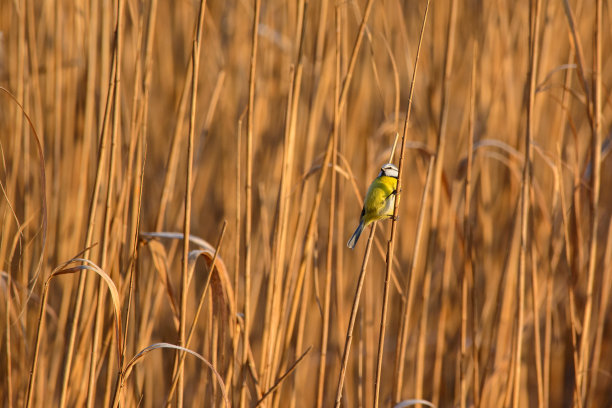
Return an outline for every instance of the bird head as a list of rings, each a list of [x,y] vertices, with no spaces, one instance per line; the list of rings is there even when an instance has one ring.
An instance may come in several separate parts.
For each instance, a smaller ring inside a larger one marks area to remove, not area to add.
[[[398,178],[399,173],[398,168],[394,165],[390,163],[387,163],[381,167],[381,170],[378,176],[378,177],[385,176],[389,177]]]

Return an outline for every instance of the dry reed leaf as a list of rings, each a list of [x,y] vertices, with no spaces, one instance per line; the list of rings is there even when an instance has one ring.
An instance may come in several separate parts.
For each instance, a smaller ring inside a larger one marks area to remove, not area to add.
[[[203,256],[209,265],[214,257],[215,249],[211,244],[199,237],[191,235],[189,239],[190,242],[200,247],[200,249],[193,250],[189,252],[188,261],[189,272],[188,281],[188,287],[191,282],[195,268],[196,262],[199,257]],[[234,300],[234,292],[232,282],[223,259],[218,255],[214,265],[216,270],[225,294],[225,300],[228,306],[232,320],[236,318],[237,309]],[[183,233],[163,232],[143,232],[139,234],[145,240],[149,241],[150,246],[153,242],[149,240],[153,238],[159,238],[177,240],[183,240]],[[230,324],[230,329],[233,334],[235,324]],[[211,285],[216,285],[216,281],[211,280]],[[166,252],[160,251],[159,247],[155,247],[161,254]],[[219,288],[213,288],[214,291]]]
[[[45,283],[46,288],[53,277],[65,274],[71,274],[84,271],[92,271],[99,275],[106,284],[110,292],[113,304],[113,309],[115,317],[117,342],[118,361],[120,365],[120,357],[122,354],[122,335],[121,312],[121,304],[118,291],[113,281],[108,274],[95,264],[89,260],[81,258],[73,258],[69,263],[53,271],[47,279]],[[82,262],[88,264],[72,267],[65,267],[69,264],[74,262]]]
[[[221,321],[225,319],[226,311],[228,308],[233,321],[236,317],[237,310],[234,301],[233,292],[230,279],[222,259],[218,254],[215,263],[215,269],[210,271],[211,275],[210,282],[213,298],[213,306],[214,310],[222,310],[223,312]],[[188,257],[189,285],[191,282],[197,261],[202,256],[206,261],[209,268],[214,256],[214,249],[212,254],[207,250],[191,250]],[[233,335],[235,323],[229,322],[230,331]]]
[[[160,280],[166,291],[168,297],[174,324],[176,329],[178,330],[179,324],[179,313],[176,300],[174,293],[175,292],[169,275],[168,264],[169,264],[168,255],[164,246],[160,242],[153,240],[147,240],[147,245],[151,253],[154,266],[158,273]]]
[[[433,404],[425,400],[419,399],[412,399],[408,400],[404,400],[396,404],[395,404],[393,408],[403,408],[419,404],[425,405],[432,408],[436,408],[437,407]]]
[[[198,353],[192,350],[172,344],[166,343],[156,343],[147,347],[140,351],[127,363],[122,371],[122,379],[120,388],[123,388],[125,382],[129,377],[134,366],[151,351],[162,348],[166,348],[178,350],[188,353],[196,357],[206,365],[213,373],[219,384],[226,406],[230,408],[230,405],[225,386],[222,378],[214,366]]]

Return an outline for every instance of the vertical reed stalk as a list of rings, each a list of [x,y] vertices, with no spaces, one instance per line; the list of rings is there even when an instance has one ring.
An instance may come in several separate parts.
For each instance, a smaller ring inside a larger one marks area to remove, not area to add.
[[[254,98],[255,88],[259,21],[260,17],[261,0],[254,0],[254,15],[252,33],[252,42],[250,60],[248,101],[247,113],[246,176],[246,183],[245,248],[245,271],[244,294],[244,332],[242,360],[242,370],[243,374],[240,401],[240,408],[245,407],[247,403],[246,398],[247,386],[246,379],[248,358],[249,340],[249,333],[251,321],[250,299],[251,281],[252,233],[252,193],[253,143],[254,115],[255,103]]]
[[[454,38],[456,15],[456,1],[450,0],[450,8],[447,27],[446,40],[446,50],[444,60],[444,68],[442,82],[442,96],[440,109],[439,126],[437,142],[437,152],[434,158],[434,171],[432,183],[431,216],[429,225],[430,229],[424,268],[425,278],[422,295],[422,306],[423,310],[421,324],[421,329],[419,333],[416,372],[416,383],[414,397],[420,400],[423,396],[423,387],[425,363],[425,340],[427,333],[427,319],[429,304],[431,277],[433,273],[433,266],[436,256],[439,252],[438,240],[439,232],[440,193],[442,180],[442,173],[445,156],[448,113],[448,101],[450,97],[450,81],[454,51]],[[395,401],[400,401],[399,396],[395,395]]]
[[[416,286],[420,278],[419,269],[420,268],[422,239],[425,227],[425,218],[427,211],[430,186],[433,173],[433,160],[429,159],[427,175],[420,201],[419,212],[415,237],[412,262],[409,271],[409,279],[406,297],[402,310],[400,323],[399,338],[396,349],[394,383],[395,391],[394,401],[400,401],[403,387],[403,378],[404,372],[406,351],[410,326],[410,321],[415,294]]]
[[[85,240],[85,248],[87,248],[83,255],[86,260],[89,256],[90,248],[94,238],[94,229],[100,191],[101,190],[103,173],[105,167],[107,146],[108,142],[107,137],[110,112],[116,90],[116,86],[112,79],[115,78],[117,53],[115,49],[112,57],[110,78],[111,78],[107,93],[106,101],[103,112],[98,149],[96,173],[88,214],[87,223],[88,224]],[[68,396],[68,386],[70,377],[78,324],[82,309],[84,293],[86,288],[87,279],[87,273],[80,273],[76,293],[76,297],[74,311],[71,316],[70,334],[63,366],[63,380],[60,395],[60,400],[59,407],[62,408],[66,405]],[[107,61],[102,60],[102,65]],[[107,55],[103,53],[103,58]],[[92,10],[94,6],[92,3]]]
[[[192,190],[193,156],[195,127],[196,107],[198,85],[201,42],[206,4],[206,0],[201,0],[197,22],[194,30],[192,50],[191,56],[193,69],[191,89],[191,100],[190,109],[189,132],[187,147],[187,164],[185,186],[184,217],[183,228],[183,247],[182,260],[180,312],[179,341],[179,346],[186,347],[187,302],[188,288],[188,263],[189,243],[191,224]],[[180,364],[178,372],[178,382],[177,407],[182,408],[184,403],[184,373],[183,366]],[[175,356],[176,360],[183,356],[184,352],[177,352]]]
[[[106,270],[109,265],[108,260],[108,253],[110,245],[110,228],[112,220],[112,208],[114,200],[115,164],[118,146],[119,132],[119,123],[121,108],[119,96],[121,91],[120,85],[121,57],[123,47],[122,26],[123,0],[118,0],[115,4],[116,21],[115,30],[115,50],[113,88],[113,118],[110,147],[105,210],[100,263],[102,270]],[[99,341],[104,315],[104,301],[105,297],[104,282],[100,278],[98,286],[96,312],[90,362],[90,368],[87,392],[87,408],[92,407],[95,402],[96,390],[97,368],[99,353]]]
[[[536,119],[533,116],[535,100],[535,92],[537,73],[537,64],[539,53],[539,19],[541,0],[535,0],[531,2],[530,11],[529,50],[529,90],[527,102],[527,120],[525,138],[525,150],[521,184],[522,188],[521,195],[521,214],[520,219],[521,231],[518,273],[518,308],[517,331],[515,350],[515,366],[513,396],[513,407],[518,408],[520,404],[521,373],[522,359],[522,347],[524,316],[525,274],[527,258],[529,253],[530,239],[528,228],[529,220],[530,202],[529,198],[532,180],[532,164],[533,152],[532,141]]]
[[[389,280],[393,266],[395,239],[402,189],[402,176],[407,134],[408,134],[410,114],[412,105],[415,83],[422,41],[424,34],[430,2],[427,0],[422,22],[416,54],[412,78],[410,87],[408,103],[404,124],[404,128],[402,136],[398,168],[399,170],[397,186],[397,192],[394,207],[390,237],[387,250],[385,279],[378,345],[377,361],[377,365],[374,388],[374,408],[378,407],[382,366],[385,333],[386,329],[386,318],[389,293],[388,292]]]
[[[602,119],[602,85],[601,80],[602,58],[601,32],[602,28],[602,0],[597,0],[596,7],[594,30],[595,44],[593,78],[593,98],[592,102],[594,117],[594,125],[592,129],[591,148],[591,161],[592,169],[590,205],[591,215],[590,223],[591,229],[589,239],[589,251],[586,294],[586,301],[582,323],[583,327],[580,343],[579,370],[576,374],[580,379],[580,395],[577,397],[583,400],[584,406],[588,406],[588,397],[587,393],[588,387],[591,350],[591,323],[593,311],[593,296],[597,257],[597,244],[600,188],[601,171]]]
[[[463,225],[465,245],[464,264],[464,270],[462,276],[461,348],[461,369],[460,373],[461,383],[461,406],[465,407],[467,396],[467,369],[468,365],[467,352],[467,317],[468,313],[467,294],[469,281],[471,280],[472,286],[472,297],[474,300],[475,284],[475,278],[473,270],[472,253],[472,232],[470,215],[471,205],[471,183],[473,163],[474,143],[475,122],[477,55],[477,49],[476,42],[473,43],[473,52],[470,93],[470,106],[468,131],[467,158],[464,197],[464,204]],[[475,341],[475,332],[472,347],[473,353],[474,377],[473,375],[474,404],[478,407],[479,399],[479,385],[477,371],[478,363],[477,365],[478,356]],[[476,316],[475,302],[472,303],[474,316]],[[472,322],[473,328],[476,324],[475,317]]]
[[[366,269],[370,254],[377,223],[374,222],[371,228],[367,243],[354,297],[344,346],[341,367],[336,395],[335,406],[336,408],[340,407],[343,394],[343,389],[352,341],[353,331],[359,308],[359,302],[366,274]]]

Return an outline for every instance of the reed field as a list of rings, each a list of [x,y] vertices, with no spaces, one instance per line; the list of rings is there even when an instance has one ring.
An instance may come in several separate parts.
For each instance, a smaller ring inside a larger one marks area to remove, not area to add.
[[[612,98],[612,3],[601,0],[388,0],[316,1],[0,0],[0,406],[7,407],[338,407],[612,407],[612,320],[609,316],[612,281]],[[384,163],[400,167],[395,217],[368,225],[354,251],[345,244],[358,224],[364,194]]]

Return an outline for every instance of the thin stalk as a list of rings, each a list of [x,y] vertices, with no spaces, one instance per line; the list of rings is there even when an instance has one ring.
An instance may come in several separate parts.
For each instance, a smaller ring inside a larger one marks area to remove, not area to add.
[[[437,330],[435,356],[433,371],[432,403],[438,407],[441,392],[443,365],[446,352],[446,330],[450,307],[451,272],[456,234],[456,220],[460,196],[459,184],[456,181],[453,185],[451,195],[451,202],[449,208],[445,247],[445,255],[442,276],[442,283],[440,299],[441,305]]]
[[[612,254],[612,224],[610,222],[607,235],[607,242],[603,264],[603,274],[601,284],[602,289],[599,308],[599,313],[592,360],[593,364],[592,373],[598,373],[601,362],[602,348],[602,342],[606,325],[607,312],[610,296],[612,277],[612,267],[610,261]],[[598,376],[594,375],[590,384],[590,392],[592,396],[597,388]]]
[[[529,197],[532,179],[532,167],[533,149],[531,141],[533,137],[534,125],[534,116],[535,92],[537,72],[537,64],[539,52],[539,19],[541,0],[532,0],[530,11],[530,26],[529,45],[530,51],[529,60],[530,64],[529,71],[529,92],[527,102],[527,121],[525,137],[525,149],[522,179],[521,205],[521,229],[518,274],[518,307],[517,334],[515,348],[515,366],[513,396],[513,407],[518,408],[520,403],[523,327],[524,323],[525,271],[528,252],[529,230],[528,232],[530,203]]]
[[[534,341],[535,357],[536,373],[537,387],[538,407],[544,407],[543,375],[542,370],[542,362],[540,332],[540,319],[538,307],[539,291],[537,275],[537,261],[534,253],[532,251],[531,258],[532,267],[531,265],[532,295],[532,302],[534,325]]]
[[[359,302],[366,274],[366,268],[368,263],[377,223],[375,221],[372,225],[367,243],[355,294],[352,305],[348,328],[344,346],[341,368],[337,390],[335,404],[336,408],[340,407],[342,396],[344,383],[352,341],[353,331],[359,307]]]
[[[593,311],[593,296],[597,255],[597,244],[599,205],[601,170],[601,144],[602,122],[602,84],[601,80],[602,58],[601,32],[602,28],[602,0],[597,0],[596,5],[595,28],[595,49],[593,77],[594,87],[592,106],[594,114],[594,121],[591,150],[592,159],[591,202],[591,228],[589,240],[589,250],[586,301],[582,323],[583,327],[580,346],[579,371],[575,374],[580,380],[580,393],[578,397],[583,400],[584,406],[588,406],[587,401],[587,394],[589,375],[588,365],[590,360],[591,350],[591,323]]]
[[[236,207],[235,216],[235,240],[234,277],[233,283],[234,287],[234,303],[238,306],[239,296],[239,281],[241,265],[240,255],[241,243],[241,213],[242,209],[241,202],[241,194],[242,190],[241,185],[241,175],[242,137],[242,117],[238,120],[236,138],[236,192],[235,203]],[[235,362],[237,358],[238,344],[240,336],[240,332],[238,329],[235,333],[235,337],[232,341],[234,346],[232,360],[234,362],[233,366],[235,366]],[[240,373],[241,370],[236,370],[236,374]]]
[[[187,167],[185,183],[185,196],[183,230],[183,249],[182,260],[180,312],[179,339],[179,346],[186,347],[186,329],[188,282],[188,262],[191,212],[193,167],[193,151],[194,141],[196,108],[198,84],[201,41],[206,4],[206,0],[201,0],[199,13],[197,23],[194,32],[191,57],[193,68],[191,91],[191,98],[189,128],[189,133],[187,147]],[[184,368],[181,364],[178,371],[178,384],[177,407],[182,408],[184,401]],[[184,357],[185,352],[177,352],[175,356],[175,363],[180,357]]]
[[[443,165],[445,156],[448,112],[448,103],[450,96],[450,81],[454,51],[454,38],[456,15],[456,0],[450,0],[450,9],[446,37],[446,49],[442,82],[442,98],[441,102],[437,143],[437,152],[435,156],[434,172],[432,183],[432,193],[430,227],[424,271],[425,275],[425,281],[422,294],[422,305],[423,309],[421,325],[421,329],[419,333],[416,369],[416,381],[414,397],[418,399],[422,398],[423,389],[425,358],[425,339],[427,331],[427,320],[430,284],[434,260],[439,252],[438,248],[440,195]],[[395,395],[395,401],[400,401],[399,395]]]
[[[278,298],[276,307],[281,310],[282,299],[288,288],[291,281],[287,268],[291,261],[286,259],[287,247],[287,236],[291,221],[292,196],[289,192],[293,181],[297,129],[298,123],[298,113],[303,72],[303,43],[305,36],[306,25],[304,21],[307,9],[307,2],[302,2],[298,7],[298,18],[296,30],[297,37],[295,43],[298,47],[296,61],[295,74],[291,82],[290,95],[288,99],[288,105],[286,131],[284,144],[286,153],[283,157],[283,168],[282,177],[285,183],[283,196],[279,196],[280,204],[284,208],[282,217],[280,221],[281,230],[280,239],[277,255],[278,267]],[[284,349],[282,348],[284,336],[282,332],[282,312],[276,315],[279,329],[274,346],[272,369],[277,373],[283,371],[280,367]],[[283,289],[282,281],[283,277],[286,281]]]
[[[430,185],[433,173],[433,160],[429,160],[427,176],[422,193],[413,250],[413,257],[409,272],[409,279],[407,292],[405,301],[402,309],[398,343],[396,348],[395,373],[395,382],[394,386],[398,389],[396,402],[400,400],[403,386],[404,363],[410,325],[410,319],[414,302],[416,286],[420,277],[417,273],[421,259],[421,245],[423,241],[422,237],[425,229],[425,222],[426,210],[428,206],[428,201]]]
[[[109,156],[109,161],[106,198],[102,243],[102,248],[100,256],[100,265],[102,270],[106,270],[108,266],[108,253],[110,245],[110,230],[112,219],[112,208],[114,195],[115,169],[119,135],[119,123],[121,107],[120,102],[121,57],[123,46],[122,27],[123,1],[117,0],[115,7],[117,17],[115,29],[115,62],[113,84],[114,89],[113,96],[113,118]],[[87,408],[92,407],[95,401],[98,357],[99,353],[99,344],[104,316],[105,283],[99,278],[95,321],[90,362],[90,368],[87,392]]]
[[[287,302],[290,302],[290,306],[286,307],[289,303],[283,305],[283,309],[288,309],[288,316],[286,322],[286,329],[282,330],[285,335],[285,344],[287,345],[293,331],[297,314],[297,310],[299,303],[299,298],[298,294],[302,291],[302,287],[306,270],[306,259],[311,256],[313,250],[316,225],[318,218],[318,213],[322,196],[322,191],[326,180],[328,168],[331,160],[332,148],[332,137],[331,132],[328,138],[322,165],[315,195],[308,220],[302,256],[299,266],[293,297],[287,295]],[[338,103],[338,110],[340,115],[342,114],[355,66],[365,30],[365,27],[369,17],[374,0],[368,0],[355,42],[352,51],[347,73],[343,81]]]
[[[383,355],[384,341],[386,326],[386,320],[389,292],[388,288],[394,257],[395,239],[397,228],[397,222],[402,189],[402,177],[407,137],[417,71],[421,47],[425,29],[430,2],[427,0],[423,17],[411,83],[410,87],[408,105],[404,123],[404,128],[402,136],[398,169],[399,169],[396,198],[394,203],[394,207],[390,237],[388,244],[385,279],[383,295],[383,301],[380,325],[377,359],[377,367],[374,388],[374,400],[373,407],[378,407]]]
[[[44,318],[47,300],[48,290],[48,279],[43,286],[42,297],[40,304],[40,308],[38,320],[38,324],[33,355],[32,365],[30,371],[30,377],[27,390],[25,407],[28,408],[31,406],[33,390],[33,386],[35,382],[35,378],[38,361],[38,357],[40,348],[41,333],[43,332],[44,322]]]
[[[82,256],[87,259],[89,256],[90,248],[93,241],[94,233],[95,220],[101,187],[106,153],[107,149],[107,129],[109,120],[111,105],[114,99],[115,87],[112,81],[108,88],[107,95],[101,126],[97,160],[97,166],[91,201],[90,200],[87,222],[88,226],[85,239],[85,248],[88,248]],[[70,332],[66,354],[63,365],[64,368],[62,377],[63,379],[60,394],[60,400],[59,407],[62,408],[66,405],[68,388],[70,377],[78,324],[82,310],[83,300],[87,278],[87,273],[80,273],[76,293],[76,297],[74,310],[71,316]],[[111,67],[111,78],[115,78],[117,52],[113,52]],[[91,5],[92,9],[99,3],[93,0]],[[89,72],[88,76],[94,76],[94,72]],[[93,62],[88,64],[91,69]]]
[[[252,41],[250,61],[248,102],[247,113],[246,173],[246,187],[245,244],[245,272],[244,295],[244,322],[242,364],[243,377],[242,382],[240,400],[240,408],[246,407],[247,386],[246,379],[248,359],[249,341],[249,330],[251,322],[250,297],[251,284],[252,230],[252,192],[253,150],[253,131],[255,80],[257,58],[258,36],[258,31],[260,15],[261,0],[254,0],[254,15],[252,31]]]
[[[167,161],[165,166],[166,170],[160,200],[160,204],[157,215],[155,227],[155,231],[161,231],[163,227],[167,204],[169,200],[175,181],[176,170],[178,165],[179,153],[179,144],[182,139],[181,136],[183,129],[184,118],[187,107],[187,98],[190,85],[192,83],[193,67],[193,59],[190,59],[188,65],[182,89],[176,116],[177,120],[175,126]]]
[[[208,287],[209,287],[212,274],[215,272],[215,266],[227,226],[227,221],[224,221],[217,243],[215,251],[210,265],[207,269],[206,279],[194,317],[190,326],[189,333],[187,336],[186,342],[184,347],[189,349],[191,341],[195,332],[196,325],[202,310]],[[166,406],[169,406],[172,398],[177,386],[178,380],[177,372],[183,369],[186,353],[182,353],[179,362],[178,369],[173,374],[173,379],[171,385],[170,390],[166,399]]]
[[[340,88],[340,79],[341,57],[340,53],[341,39],[341,20],[339,7],[335,7],[336,33],[336,60],[334,96],[334,118],[332,136],[332,162],[331,183],[330,210],[328,224],[328,237],[326,257],[325,291],[324,298],[323,324],[321,335],[321,351],[318,376],[317,397],[317,407],[322,407],[324,394],[325,375],[327,363],[327,354],[329,330],[332,275],[333,237],[335,218],[336,184],[337,176],[337,172],[335,171],[337,159],[337,150],[340,116],[338,103]]]
[[[464,269],[462,277],[461,330],[461,351],[462,361],[460,374],[461,388],[461,408],[465,407],[467,400],[467,323],[468,307],[467,303],[468,281],[471,280],[472,284],[472,299],[474,299],[475,293],[475,279],[473,270],[472,253],[472,233],[470,220],[471,198],[471,183],[473,162],[474,142],[475,124],[476,72],[476,67],[477,49],[476,44],[474,41],[471,79],[470,96],[470,108],[468,138],[467,149],[467,163],[464,196],[464,206],[463,223],[465,246],[464,265]],[[476,345],[473,343],[474,376],[473,380],[474,398],[475,407],[479,405],[479,385],[477,372],[478,368],[477,362],[478,358]],[[472,302],[474,317],[476,313],[475,301]],[[476,325],[476,319],[474,318],[473,327]]]
[[[11,352],[12,348],[11,341],[11,324],[10,320],[11,312],[11,286],[12,284],[10,272],[6,276],[6,300],[5,331],[6,341],[5,345],[6,359],[6,379],[8,407],[12,408],[13,404],[13,388],[11,364],[12,360],[12,356]],[[30,397],[30,393],[28,390],[28,400]]]

